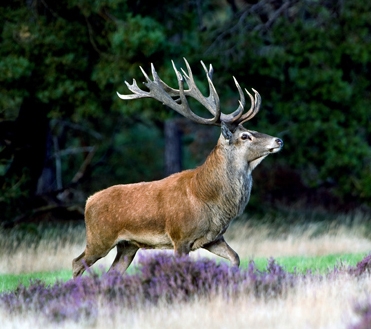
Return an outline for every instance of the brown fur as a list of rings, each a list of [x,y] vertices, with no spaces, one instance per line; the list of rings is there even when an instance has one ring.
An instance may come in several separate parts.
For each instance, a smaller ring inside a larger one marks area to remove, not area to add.
[[[268,154],[277,152],[282,146],[282,142],[277,138],[247,130],[240,125],[228,138],[222,134],[215,148],[208,157],[203,165],[195,169],[181,172],[158,181],[113,186],[96,193],[87,199],[85,213],[87,246],[84,252],[73,261],[73,277],[81,275],[85,269],[104,256],[117,245],[117,255],[112,265],[116,270],[124,272],[130,264],[139,248],[173,249],[177,255],[185,255],[191,251],[202,247],[222,257],[229,259],[233,265],[239,266],[239,257],[224,240],[223,235],[232,220],[241,214],[249,200],[252,183],[251,172]],[[242,133],[248,133],[251,138],[247,140],[241,139]]]

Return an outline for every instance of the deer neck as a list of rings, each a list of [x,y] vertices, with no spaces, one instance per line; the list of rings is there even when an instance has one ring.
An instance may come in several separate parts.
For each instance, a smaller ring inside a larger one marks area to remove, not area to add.
[[[197,197],[213,209],[223,222],[230,221],[242,213],[249,200],[252,184],[252,178],[248,163],[237,158],[237,153],[219,142],[206,160],[204,164],[196,169],[193,189]]]

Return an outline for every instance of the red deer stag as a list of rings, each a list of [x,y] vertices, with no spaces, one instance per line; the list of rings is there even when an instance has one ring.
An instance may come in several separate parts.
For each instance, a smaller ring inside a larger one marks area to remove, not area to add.
[[[132,261],[139,248],[174,249],[176,255],[186,255],[191,251],[202,248],[229,260],[233,265],[238,266],[240,262],[237,254],[226,242],[223,236],[231,221],[242,213],[249,200],[252,183],[252,170],[269,154],[278,152],[284,146],[281,139],[246,129],[241,125],[255,116],[259,110],[261,99],[259,93],[254,90],[254,97],[246,90],[252,104],[250,110],[244,113],[245,99],[244,94],[236,79],[234,79],[240,98],[238,107],[232,114],[223,114],[220,110],[219,98],[212,82],[212,66],[208,69],[201,63],[205,71],[209,89],[209,97],[204,97],[196,85],[188,62],[184,59],[188,71],[179,72],[173,63],[179,86],[179,90],[171,88],[160,79],[152,64],[151,67],[153,80],[140,68],[147,82],[145,84],[149,91],[142,91],[134,79],[131,85],[125,82],[132,94],[124,95],[117,93],[120,98],[127,100],[142,98],[154,98],[191,120],[200,124],[221,126],[221,134],[216,146],[202,165],[195,169],[177,173],[158,181],[113,186],[98,192],[87,199],[85,212],[86,234],[87,243],[85,251],[73,261],[73,277],[79,276],[90,266],[116,246],[117,254],[111,268],[124,273]],[[191,111],[186,98],[191,97],[198,101],[212,114],[213,118],[203,118]],[[183,86],[185,81],[189,89]]]

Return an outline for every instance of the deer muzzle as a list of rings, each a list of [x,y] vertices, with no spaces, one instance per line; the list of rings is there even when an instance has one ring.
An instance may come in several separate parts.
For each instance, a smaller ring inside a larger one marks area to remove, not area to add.
[[[279,152],[282,148],[284,144],[282,140],[278,138],[276,138],[275,140],[275,144],[278,145],[274,147],[269,149],[270,154],[271,153],[274,153]]]

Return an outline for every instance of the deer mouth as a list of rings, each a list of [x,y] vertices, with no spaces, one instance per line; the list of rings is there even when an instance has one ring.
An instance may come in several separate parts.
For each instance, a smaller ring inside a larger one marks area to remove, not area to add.
[[[268,149],[268,152],[271,153],[275,153],[281,150],[282,147],[280,146],[278,147]]]

